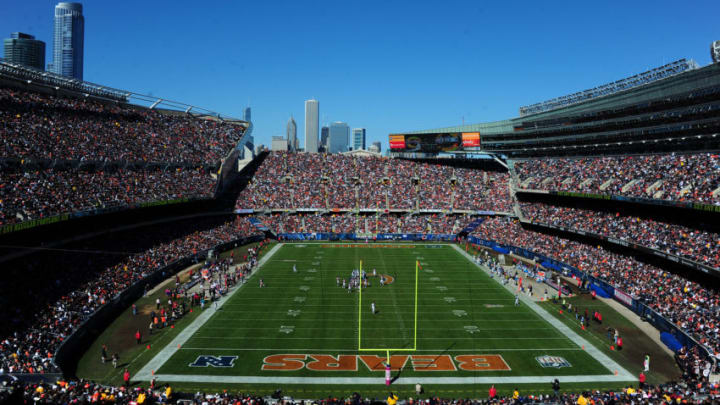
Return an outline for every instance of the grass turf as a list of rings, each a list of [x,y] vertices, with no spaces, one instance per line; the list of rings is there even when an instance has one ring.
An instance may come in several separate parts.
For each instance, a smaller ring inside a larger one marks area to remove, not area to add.
[[[524,305],[515,306],[512,294],[447,245],[390,245],[290,244],[281,248],[250,282],[237,293],[158,370],[157,374],[216,375],[230,376],[381,377],[383,371],[371,371],[368,367],[378,364],[375,358],[347,360],[333,370],[311,370],[308,366],[314,358],[297,357],[306,365],[298,370],[262,370],[266,356],[281,354],[351,356],[358,355],[358,292],[349,293],[336,286],[336,277],[346,278],[362,259],[365,271],[377,271],[395,278],[392,284],[380,288],[377,278],[371,278],[371,287],[363,291],[361,346],[379,348],[413,348],[414,334],[415,278],[415,259],[423,263],[419,277],[417,351],[412,353],[392,352],[403,366],[402,377],[546,376],[579,375],[607,374],[612,373]],[[499,354],[509,370],[462,370],[457,356]],[[197,358],[204,355],[217,356],[238,356],[232,367],[189,367]],[[535,358],[544,355],[564,357],[572,367],[554,368],[542,367]],[[380,312],[373,315],[370,310],[372,300]],[[384,357],[384,353],[360,353],[360,355]],[[429,357],[403,360],[405,355]],[[266,287],[259,288],[259,277],[264,280]],[[291,271],[294,264],[299,272]]]

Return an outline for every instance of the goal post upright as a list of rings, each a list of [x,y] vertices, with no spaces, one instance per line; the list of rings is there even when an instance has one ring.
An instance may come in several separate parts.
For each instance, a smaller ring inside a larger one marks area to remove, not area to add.
[[[414,315],[414,345],[413,349],[416,350],[417,348],[417,339],[418,305],[418,286],[419,260],[416,260],[415,273],[415,292]]]
[[[359,294],[358,315],[358,350],[360,350],[361,346],[361,327],[362,305],[362,283],[360,283]],[[360,260],[360,268],[359,270],[360,274],[360,278],[362,275],[362,260]]]
[[[419,272],[419,261],[416,259],[415,266],[415,291],[414,296],[415,300],[414,305],[414,323],[413,344],[413,348],[363,348],[361,344],[362,334],[362,284],[361,280],[359,288],[358,311],[358,352],[385,352],[389,363],[390,359],[390,351],[401,352],[413,352],[417,350],[418,309]],[[361,259],[359,269],[361,279],[362,277],[362,261]]]

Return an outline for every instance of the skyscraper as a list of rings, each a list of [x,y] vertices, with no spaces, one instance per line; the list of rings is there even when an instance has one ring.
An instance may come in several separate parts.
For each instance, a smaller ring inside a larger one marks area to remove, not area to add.
[[[14,63],[42,70],[45,70],[45,52],[46,46],[44,41],[36,40],[34,36],[24,33],[16,32],[11,34],[10,38],[4,40],[4,56],[5,62]]]
[[[320,145],[319,147],[322,151],[327,152],[328,148],[329,130],[329,127],[325,126],[324,125],[321,129],[320,141]]]
[[[243,121],[248,122],[248,126],[242,139],[241,143],[248,146],[248,148],[252,150],[254,147],[253,124],[251,120],[251,107],[247,106],[243,111]]]
[[[369,149],[369,150],[374,152],[381,153],[381,143],[379,142],[373,142]]]
[[[344,152],[348,150],[348,145],[349,141],[350,131],[348,124],[343,122],[337,121],[338,122],[333,122],[330,126],[329,132],[328,153],[337,153]]]
[[[288,147],[291,152],[296,152],[298,147],[297,138],[297,130],[296,123],[294,119],[291,114],[291,116],[287,124],[286,131],[286,136],[288,143]]]
[[[68,3],[62,2],[55,6],[53,48],[52,54],[53,56],[52,64],[48,64],[48,70],[61,75],[78,79],[83,80],[84,25],[84,18],[82,14],[82,4],[78,3]]]
[[[318,142],[319,120],[319,101],[312,99],[305,101],[305,152],[316,153],[318,152]]]
[[[366,128],[356,128],[352,130],[353,138],[353,150],[364,150],[366,147]]]

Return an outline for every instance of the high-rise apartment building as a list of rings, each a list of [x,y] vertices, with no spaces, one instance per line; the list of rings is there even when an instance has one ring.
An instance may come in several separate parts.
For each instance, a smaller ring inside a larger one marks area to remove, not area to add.
[[[61,2],[55,6],[54,25],[52,59],[52,63],[48,65],[48,70],[54,73],[69,77],[75,78],[79,80],[83,80],[84,25],[84,18],[82,14],[82,4]]]
[[[354,128],[352,131],[352,146],[353,150],[362,150],[366,149],[366,128]]]
[[[296,152],[298,148],[297,135],[297,128],[296,123],[293,117],[291,116],[287,123],[286,132],[286,138],[288,142],[288,149],[293,152]]]
[[[381,153],[381,142],[373,142],[371,146],[369,148],[370,151],[378,153]]]
[[[45,70],[45,52],[46,46],[45,42],[36,39],[31,35],[19,32],[11,33],[11,38],[4,39],[4,58],[5,62],[18,64],[34,68],[41,70]]]
[[[318,142],[319,120],[319,101],[312,99],[305,101],[305,152],[316,153],[318,152]]]
[[[344,152],[348,150],[348,145],[349,141],[350,131],[348,124],[343,122],[338,121],[331,124],[329,130],[328,153],[337,153]]]

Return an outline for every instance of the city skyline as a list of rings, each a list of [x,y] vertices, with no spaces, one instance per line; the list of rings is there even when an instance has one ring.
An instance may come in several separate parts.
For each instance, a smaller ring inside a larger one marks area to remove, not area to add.
[[[610,83],[682,58],[692,58],[702,65],[710,62],[709,44],[719,39],[711,10],[717,9],[717,2],[700,0],[692,7],[671,8],[669,2],[648,8],[646,2],[630,3],[611,2],[591,9],[588,4],[524,3],[519,11],[513,4],[450,2],[439,7],[430,3],[383,3],[383,14],[358,4],[322,2],[305,5],[289,3],[281,7],[263,3],[234,4],[209,0],[197,9],[129,0],[120,7],[113,3],[97,2],[84,4],[85,35],[83,76],[86,81],[200,106],[239,118],[247,101],[252,99],[255,142],[269,146],[272,134],[282,133],[290,112],[304,129],[303,100],[313,97],[323,101],[323,115],[367,128],[367,145],[380,140],[386,149],[388,133],[498,120],[518,116],[518,107]],[[58,3],[18,2],[0,12],[0,24],[5,33],[26,32],[46,42],[46,62],[52,63],[53,21],[51,7]],[[396,23],[401,20],[430,20],[441,21],[431,32],[414,25]],[[362,35],[346,28],[356,22],[377,28]],[[508,29],[507,23],[495,16],[513,15],[513,29]],[[238,27],[236,15],[253,16]],[[666,26],[677,26],[678,35],[667,35]],[[582,22],[589,10],[598,18]],[[528,38],[546,46],[528,47]],[[343,24],[333,16],[350,16]],[[193,57],[188,58],[187,49],[193,49]]]

